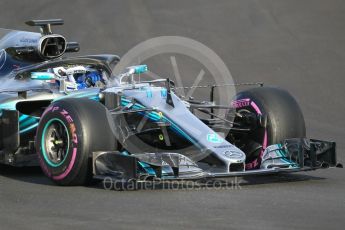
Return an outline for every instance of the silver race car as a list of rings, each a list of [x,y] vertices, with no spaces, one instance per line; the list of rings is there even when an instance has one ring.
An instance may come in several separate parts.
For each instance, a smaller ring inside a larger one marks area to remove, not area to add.
[[[100,179],[109,178],[118,182],[160,180],[196,180],[204,178],[214,178],[299,171],[340,166],[336,159],[336,143],[329,141],[307,139],[303,115],[295,99],[286,90],[261,85],[239,92],[229,105],[217,105],[213,100],[214,89],[223,86],[219,85],[210,86],[211,100],[207,102],[179,96],[176,92],[174,82],[169,79],[162,79],[150,81],[138,81],[135,75],[147,72],[147,65],[130,66],[122,74],[114,76],[111,69],[120,59],[115,55],[94,55],[70,58],[62,57],[65,52],[79,52],[79,45],[75,42],[67,42],[63,36],[52,33],[51,26],[64,24],[61,19],[28,21],[27,25],[40,27],[41,33],[7,30],[0,30],[0,135],[0,163],[16,166],[40,165],[44,173],[56,183],[62,185],[83,185],[93,178]],[[216,110],[226,110],[225,116],[219,116]]]

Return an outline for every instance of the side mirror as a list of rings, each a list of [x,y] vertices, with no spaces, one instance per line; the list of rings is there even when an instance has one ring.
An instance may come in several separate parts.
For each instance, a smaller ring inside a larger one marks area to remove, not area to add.
[[[127,67],[128,73],[131,74],[139,74],[144,73],[148,71],[148,69],[147,65],[136,65],[138,66],[133,66]]]
[[[31,75],[31,79],[34,80],[54,80],[55,78],[55,74],[46,72],[32,72]]]
[[[120,82],[120,86],[122,83],[122,79],[126,77],[131,77],[130,82],[132,84],[134,83],[134,79],[133,75],[135,74],[139,74],[144,73],[148,71],[148,69],[147,65],[138,65],[134,66],[131,66],[126,68],[126,71],[128,72],[123,73],[118,76]]]

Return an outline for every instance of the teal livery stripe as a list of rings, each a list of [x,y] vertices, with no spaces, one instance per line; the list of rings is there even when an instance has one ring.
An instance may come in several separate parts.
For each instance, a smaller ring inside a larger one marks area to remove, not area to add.
[[[25,133],[34,129],[38,126],[38,122],[26,128],[22,129],[20,129],[20,134]]]
[[[97,91],[97,93],[93,92],[76,92],[78,93],[74,93],[64,96],[60,97],[54,100],[54,101],[58,101],[62,99],[69,98],[88,98],[94,100],[99,100],[99,96]]]
[[[160,116],[157,112],[153,111],[148,113],[138,112],[141,114],[145,114],[144,116],[148,117],[150,120],[155,121],[160,121],[161,119],[165,122],[169,122],[171,125],[171,127],[174,131],[188,140],[196,146],[200,148],[201,148],[200,145],[180,128],[175,123],[165,116],[163,115],[161,118]],[[121,105],[124,106],[125,106],[131,102],[131,101],[122,97],[121,100]],[[133,109],[142,109],[146,108],[142,105],[137,103],[134,106],[133,104]]]
[[[23,129],[34,124],[38,122],[39,119],[37,118],[31,117],[26,118],[25,120],[21,121],[19,121],[19,125],[20,129]]]
[[[23,114],[19,116],[19,126],[20,134],[25,133],[34,129],[38,126],[39,118],[34,117]]]
[[[298,167],[296,163],[291,161],[286,158],[286,154],[284,153],[282,144],[278,144],[278,146],[280,149],[279,148],[279,153],[282,158],[280,159],[282,160],[286,163],[290,164],[295,167]]]

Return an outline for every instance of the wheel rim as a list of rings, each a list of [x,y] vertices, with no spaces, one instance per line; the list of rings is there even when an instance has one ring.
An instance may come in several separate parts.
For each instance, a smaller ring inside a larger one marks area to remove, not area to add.
[[[66,159],[68,155],[69,149],[69,133],[67,128],[64,123],[60,120],[55,118],[47,122],[45,126],[43,131],[41,143],[41,147],[45,161],[52,167],[58,167],[63,164]]]
[[[246,153],[246,164],[251,163],[254,161],[259,159],[260,155],[260,153],[264,150],[262,149],[268,147],[264,145],[265,140],[265,136],[266,128],[262,127],[257,127],[249,134],[238,134],[233,136],[234,139],[231,141],[238,147]],[[241,114],[252,113],[259,114],[251,107],[243,109],[238,110],[237,112]],[[235,117],[235,122],[240,123],[239,121],[238,120],[237,122]],[[241,141],[244,140],[246,141]]]

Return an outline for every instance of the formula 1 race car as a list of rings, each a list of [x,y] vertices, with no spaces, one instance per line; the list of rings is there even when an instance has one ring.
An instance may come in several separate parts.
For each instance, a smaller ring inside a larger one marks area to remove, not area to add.
[[[176,92],[173,82],[169,78],[149,81],[135,81],[135,75],[147,72],[147,65],[130,66],[121,75],[113,76],[111,68],[121,59],[115,55],[96,55],[68,58],[61,58],[65,52],[76,52],[80,49],[78,43],[66,41],[63,36],[52,33],[51,26],[64,24],[61,19],[52,20],[34,20],[26,23],[31,26],[40,26],[41,33],[7,30],[0,30],[0,136],[0,163],[16,166],[27,166],[40,165],[44,173],[56,183],[62,185],[83,185],[93,178],[100,179],[108,177],[120,182],[129,180],[142,181],[158,178],[168,180],[212,178],[300,171],[340,166],[336,160],[336,146],[334,142],[307,139],[303,115],[295,99],[283,89],[271,87],[257,86],[237,94],[230,105],[218,105],[212,100],[208,102],[180,97]],[[227,110],[225,117],[220,117],[214,110]],[[213,94],[214,88],[223,86],[213,85],[211,89]]]

